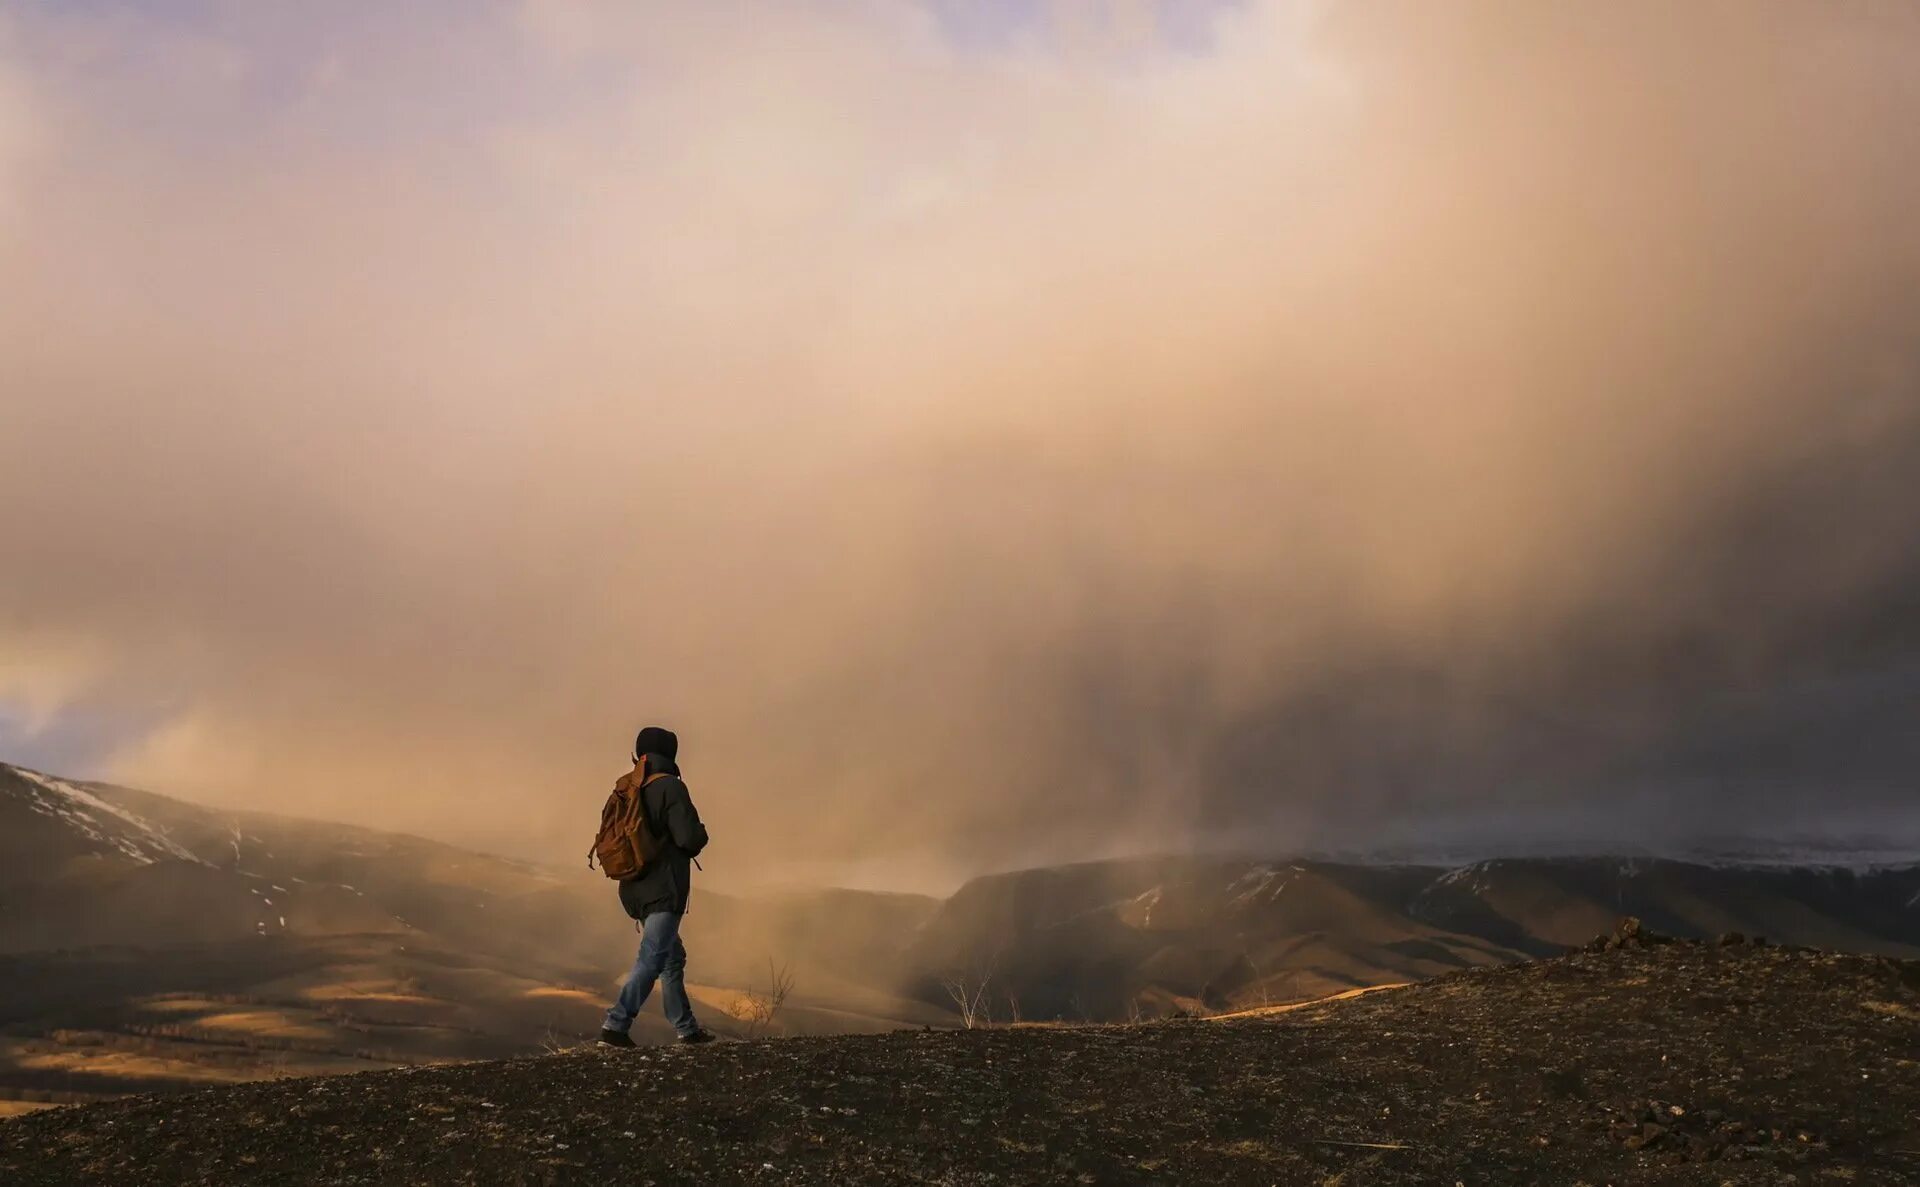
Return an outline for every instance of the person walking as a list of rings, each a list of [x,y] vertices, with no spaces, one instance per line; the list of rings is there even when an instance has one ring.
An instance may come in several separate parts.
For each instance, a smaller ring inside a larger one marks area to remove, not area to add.
[[[637,794],[643,814],[639,825],[650,833],[652,855],[636,873],[618,880],[618,897],[623,908],[637,923],[642,938],[632,970],[606,1015],[597,1042],[606,1046],[628,1048],[635,1046],[628,1031],[658,982],[665,1015],[683,1043],[705,1043],[716,1037],[698,1024],[683,983],[688,954],[679,934],[690,896],[691,868],[709,840],[677,765],[678,736],[665,728],[650,726],[639,731],[633,749],[634,768],[616,784],[615,796]]]

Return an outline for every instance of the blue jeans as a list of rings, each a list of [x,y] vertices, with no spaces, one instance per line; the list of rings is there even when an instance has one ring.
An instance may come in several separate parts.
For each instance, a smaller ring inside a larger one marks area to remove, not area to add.
[[[686,949],[679,939],[680,915],[662,911],[647,915],[642,926],[642,939],[635,962],[615,1002],[605,1015],[604,1028],[626,1033],[651,993],[656,981],[660,984],[665,1015],[678,1034],[685,1036],[696,1032],[699,1028],[684,987],[684,973],[687,957]]]

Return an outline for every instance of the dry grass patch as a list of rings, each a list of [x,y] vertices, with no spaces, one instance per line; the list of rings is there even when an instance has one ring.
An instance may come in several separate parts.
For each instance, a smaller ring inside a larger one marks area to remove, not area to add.
[[[331,1029],[296,1020],[284,1011],[265,1009],[235,1010],[206,1016],[197,1020],[196,1025],[210,1031],[231,1033],[256,1038],[268,1038],[313,1041],[323,1041],[335,1037]]]
[[[558,999],[590,1006],[604,1006],[605,1002],[602,997],[580,989],[549,986],[539,986],[522,992],[522,997],[529,999]]]
[[[1405,982],[1395,982],[1354,988],[1328,996],[1279,1005],[1258,1007],[1206,1016],[1208,1021],[1218,1021],[1264,1017],[1291,1012],[1327,1003],[1346,1000],[1383,990],[1402,988],[1409,984]]]
[[[447,1004],[441,999],[420,994],[416,986],[389,981],[361,981],[357,982],[339,982],[302,989],[300,995],[304,1000],[333,1004],[357,1003],[400,1004],[430,1006]]]
[[[176,1080],[209,1083],[238,1083],[258,1078],[258,1073],[251,1074],[240,1068],[203,1063],[132,1051],[90,1048],[23,1050],[15,1053],[11,1064],[19,1070],[83,1075],[100,1079]]]
[[[141,1009],[150,1013],[163,1013],[168,1014],[215,1011],[227,1008],[229,1003],[218,1002],[203,998],[185,997],[168,997],[144,1000],[139,1004]]]

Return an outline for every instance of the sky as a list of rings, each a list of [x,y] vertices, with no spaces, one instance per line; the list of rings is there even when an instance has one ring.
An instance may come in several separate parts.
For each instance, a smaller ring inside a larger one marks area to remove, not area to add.
[[[675,727],[721,877],[933,886],[978,870],[1140,851],[1539,844],[1598,849],[1821,834],[1920,842],[1920,9],[1806,2],[1369,4],[843,0],[691,4],[609,0],[379,4],[24,0],[0,8],[0,759],[243,806],[394,827],[544,860],[571,861],[640,724]]]

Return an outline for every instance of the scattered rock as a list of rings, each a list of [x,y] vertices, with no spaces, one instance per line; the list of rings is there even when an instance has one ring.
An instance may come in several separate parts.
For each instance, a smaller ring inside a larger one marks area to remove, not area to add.
[[[1646,929],[1639,917],[1625,916],[1618,922],[1612,932],[1598,936],[1583,946],[1583,950],[1590,952],[1609,951],[1630,948],[1640,948],[1674,943],[1673,938]]]

